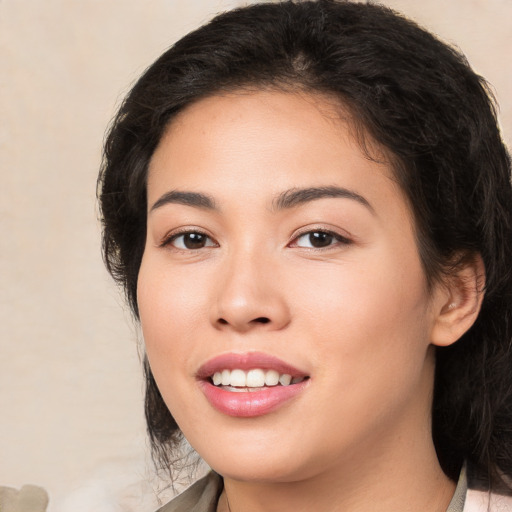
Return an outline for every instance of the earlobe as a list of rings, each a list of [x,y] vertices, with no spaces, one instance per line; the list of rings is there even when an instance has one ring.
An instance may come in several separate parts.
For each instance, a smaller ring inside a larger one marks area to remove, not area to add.
[[[476,254],[464,260],[459,269],[455,271],[444,280],[434,300],[436,316],[431,335],[431,344],[438,346],[447,346],[456,342],[472,326],[479,314],[484,294],[485,282],[485,269],[483,261],[480,255]]]

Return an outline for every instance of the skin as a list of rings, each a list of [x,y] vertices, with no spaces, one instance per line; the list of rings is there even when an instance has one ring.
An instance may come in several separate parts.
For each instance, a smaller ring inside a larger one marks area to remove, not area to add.
[[[138,303],[148,358],[163,398],[187,439],[212,468],[224,476],[225,488],[218,510],[227,510],[227,498],[232,512],[331,510],[357,511],[446,510],[455,486],[440,470],[431,437],[430,417],[434,369],[433,344],[451,344],[469,327],[478,311],[478,303],[457,282],[428,289],[417,249],[411,210],[388,165],[366,159],[352,136],[349,125],[338,116],[340,108],[324,97],[295,93],[252,91],[205,98],[188,107],[170,124],[151,161],[148,180],[148,235],[138,281]],[[224,353],[247,353],[255,351],[271,354],[306,372],[310,379],[302,392],[277,410],[254,418],[236,418],[217,411],[206,399],[195,376],[201,364]],[[294,188],[341,187],[361,196],[367,203],[348,197],[322,197],[285,208],[276,208],[276,197]],[[202,193],[213,199],[216,209],[159,200],[171,191]],[[204,247],[186,249],[182,231],[206,234]],[[309,232],[334,232],[324,248],[311,247]],[[477,267],[468,269],[469,278],[476,274]]]

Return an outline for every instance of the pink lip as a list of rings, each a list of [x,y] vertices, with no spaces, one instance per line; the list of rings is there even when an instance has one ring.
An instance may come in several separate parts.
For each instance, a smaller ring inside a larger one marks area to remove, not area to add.
[[[200,388],[211,405],[220,412],[227,415],[237,417],[254,417],[264,415],[276,410],[303,391],[308,385],[311,380],[307,379],[299,383],[286,386],[273,386],[251,391],[232,392],[213,385],[209,378],[216,372],[226,369],[237,369],[248,370],[258,368],[265,370],[273,369],[282,374],[289,374],[293,377],[307,377],[306,373],[288,364],[281,360],[267,354],[254,352],[243,354],[226,354],[213,358],[202,365],[197,374],[199,381]]]

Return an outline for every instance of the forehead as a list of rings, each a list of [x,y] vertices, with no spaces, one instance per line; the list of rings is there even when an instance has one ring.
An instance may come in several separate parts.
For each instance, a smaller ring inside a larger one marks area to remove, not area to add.
[[[169,124],[151,160],[148,181],[148,197],[150,206],[162,193],[180,189],[207,191],[218,198],[253,197],[258,192],[276,195],[284,190],[296,187],[327,186],[334,185],[363,190],[369,196],[380,196],[384,201],[389,194],[402,195],[395,182],[392,168],[377,145],[370,146],[374,158],[370,159],[355,136],[354,123],[346,108],[328,96],[313,94],[272,91],[239,91],[205,98],[188,106]]]

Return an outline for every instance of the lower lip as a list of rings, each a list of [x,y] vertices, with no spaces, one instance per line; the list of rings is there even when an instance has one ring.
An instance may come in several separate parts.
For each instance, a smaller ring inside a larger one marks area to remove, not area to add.
[[[207,381],[200,381],[201,389],[212,406],[220,412],[229,416],[238,417],[255,417],[264,415],[272,412],[276,410],[303,391],[307,385],[309,378],[299,383],[286,386],[276,386],[264,388],[260,390],[248,392],[232,392],[218,387]]]

